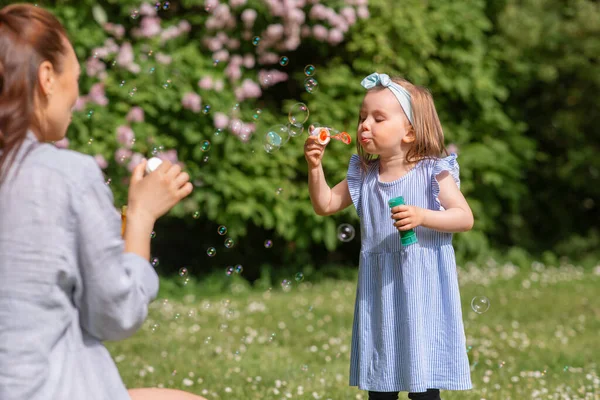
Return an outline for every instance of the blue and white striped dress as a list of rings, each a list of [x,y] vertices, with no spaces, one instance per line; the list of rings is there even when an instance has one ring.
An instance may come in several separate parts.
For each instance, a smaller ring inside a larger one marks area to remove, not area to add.
[[[447,170],[459,185],[459,168],[455,155],[440,159],[422,160],[402,178],[392,182],[380,182],[379,177],[379,161],[372,162],[365,173],[361,170],[359,155],[353,155],[350,160],[347,179],[351,196],[361,221],[361,246],[358,282],[353,329],[350,375],[350,385],[365,390],[381,392],[407,391],[412,392],[424,392],[428,389],[465,390],[472,388],[465,339],[454,249],[452,245],[452,235],[421,227],[415,229],[419,243],[402,248],[398,231],[393,225],[388,200],[397,196],[403,196],[406,204],[434,210],[443,210],[438,200],[439,188],[436,176]]]

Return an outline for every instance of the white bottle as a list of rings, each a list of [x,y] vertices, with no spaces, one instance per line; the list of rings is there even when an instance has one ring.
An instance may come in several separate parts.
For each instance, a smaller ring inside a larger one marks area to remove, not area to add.
[[[146,174],[149,174],[154,171],[162,164],[162,160],[156,157],[152,157],[147,161],[145,170]]]

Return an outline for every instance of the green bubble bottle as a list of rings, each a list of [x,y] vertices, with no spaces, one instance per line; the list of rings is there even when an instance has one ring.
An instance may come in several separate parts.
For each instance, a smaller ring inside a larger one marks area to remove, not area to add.
[[[417,237],[413,229],[405,231],[399,231],[401,239],[401,245],[406,246],[417,243],[418,241]],[[398,196],[389,200],[388,203],[390,209],[397,206],[405,205],[404,199],[402,196]]]

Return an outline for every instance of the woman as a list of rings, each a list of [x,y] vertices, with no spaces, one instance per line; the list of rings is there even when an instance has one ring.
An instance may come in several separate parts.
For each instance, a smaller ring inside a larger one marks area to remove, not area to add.
[[[175,390],[143,389],[127,391],[108,352],[102,344],[103,340],[121,340],[133,334],[145,320],[149,304],[157,295],[158,277],[149,263],[151,234],[155,220],[192,192],[188,174],[166,161],[154,172],[144,177],[145,161],[133,171],[129,191],[127,228],[122,239],[120,218],[114,207],[112,195],[92,157],[67,150],[60,150],[47,143],[63,139],[71,119],[71,111],[78,96],[79,63],[64,29],[56,18],[45,10],[29,5],[11,5],[0,10],[0,400],[71,399],[101,400],[158,399],[202,399],[196,396]]]

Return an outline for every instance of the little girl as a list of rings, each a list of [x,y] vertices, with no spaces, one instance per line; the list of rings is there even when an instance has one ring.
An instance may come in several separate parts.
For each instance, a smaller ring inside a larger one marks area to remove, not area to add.
[[[309,169],[309,192],[315,213],[324,216],[334,214],[353,203],[361,221],[361,246],[351,354],[350,385],[369,391],[369,400],[397,400],[399,391],[408,391],[409,399],[440,399],[440,390],[466,390],[472,388],[464,332],[454,250],[452,246],[452,233],[471,230],[474,216],[459,188],[459,167],[454,154],[447,157],[442,129],[431,95],[427,90],[400,79],[390,79],[389,75],[374,73],[364,79],[361,84],[367,91],[362,104],[357,132],[357,154],[351,157],[346,179],[331,189],[326,182],[321,162],[325,146],[319,144],[316,137],[309,137],[305,144],[305,156]],[[414,229],[418,243],[402,246],[398,232]],[[388,200],[403,195],[406,205],[389,208]]]

